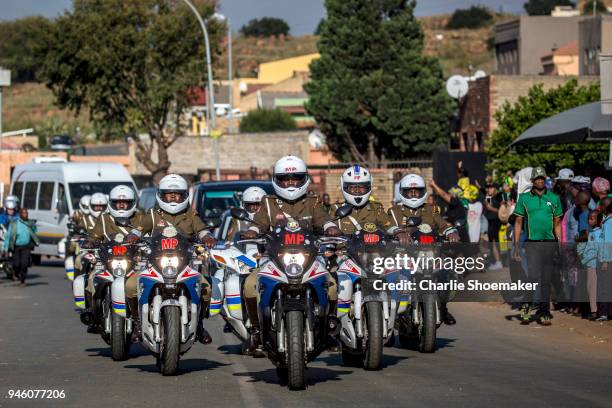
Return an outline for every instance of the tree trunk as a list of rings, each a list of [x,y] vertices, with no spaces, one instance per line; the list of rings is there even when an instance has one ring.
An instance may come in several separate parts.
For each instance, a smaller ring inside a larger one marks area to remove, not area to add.
[[[368,133],[368,146],[367,150],[368,164],[371,168],[374,168],[378,166],[378,159],[376,154],[375,147],[376,136],[372,133]]]
[[[146,143],[137,136],[132,136],[136,144],[136,151],[135,156],[138,161],[151,173],[154,183],[158,183],[162,177],[166,175],[171,164],[168,156],[167,147],[163,141],[163,135],[161,131],[151,129],[149,130],[150,138],[148,143]],[[157,163],[152,160],[154,145],[157,149]]]

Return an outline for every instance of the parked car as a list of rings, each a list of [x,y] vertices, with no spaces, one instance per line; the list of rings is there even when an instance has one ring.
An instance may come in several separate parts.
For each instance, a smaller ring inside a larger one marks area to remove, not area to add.
[[[194,187],[192,206],[196,209],[198,213],[203,220],[211,220],[214,222],[220,222],[222,214],[228,209],[240,206],[242,192],[249,187],[256,186],[261,188],[268,194],[273,194],[274,190],[271,181],[257,180],[240,180],[236,181],[229,181],[213,182],[197,183]]]
[[[71,139],[69,135],[56,135],[51,138],[49,145],[52,150],[70,150],[75,146],[75,142]]]

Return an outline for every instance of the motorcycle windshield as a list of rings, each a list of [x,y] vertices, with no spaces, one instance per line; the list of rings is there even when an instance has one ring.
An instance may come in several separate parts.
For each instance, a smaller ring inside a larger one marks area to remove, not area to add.
[[[129,245],[123,241],[123,235],[119,236],[113,236],[110,241],[107,241],[101,244],[99,254],[100,259],[108,271],[114,272],[118,268],[123,269],[124,273],[128,273],[134,267],[137,249],[136,245]]]
[[[156,269],[160,271],[166,280],[176,279],[179,273],[186,267],[190,260],[190,255],[191,241],[189,236],[182,234],[173,227],[166,227],[161,232],[157,233],[151,237],[149,247],[151,250],[149,257],[149,261]]]
[[[368,230],[362,230],[358,231],[351,235],[347,244],[348,255],[366,272],[366,279],[380,279],[381,274],[374,273],[374,266],[377,258],[382,258],[393,257],[398,247],[380,228]]]
[[[316,238],[308,222],[288,222],[286,223],[278,223],[270,234],[270,239],[266,248],[266,255],[278,265],[284,268],[285,273],[291,278],[298,278],[305,271],[306,271],[315,259],[318,253],[318,248],[316,244]]]

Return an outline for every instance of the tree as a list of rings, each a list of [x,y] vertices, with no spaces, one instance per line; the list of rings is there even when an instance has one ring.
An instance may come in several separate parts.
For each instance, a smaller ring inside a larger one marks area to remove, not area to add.
[[[322,18],[317,25],[313,34],[316,36],[317,36],[321,35],[323,27],[323,26],[325,23],[325,18]]]
[[[464,28],[473,29],[485,26],[491,22],[493,18],[493,14],[486,7],[480,6],[473,6],[468,9],[458,9],[453,13],[446,26],[446,29],[459,29]]]
[[[284,20],[278,18],[268,17],[264,17],[260,19],[253,19],[241,27],[240,33],[246,37],[265,37],[285,35],[285,36],[289,35],[290,27]]]
[[[296,123],[292,116],[288,113],[279,109],[272,109],[258,108],[258,109],[250,111],[243,117],[240,123],[240,129],[241,133],[271,132],[276,131],[291,130],[296,128]]]
[[[192,12],[180,2],[172,2],[161,0],[74,0],[73,10],[58,18],[51,36],[45,47],[46,59],[41,74],[46,84],[53,91],[58,106],[78,112],[87,108],[98,129],[115,130],[119,128],[134,140],[137,158],[152,174],[156,182],[171,168],[167,150],[178,138],[185,134],[187,123],[182,113],[189,104],[188,89],[205,84],[204,46],[201,28]],[[215,57],[219,52],[218,45],[223,28],[214,20],[208,20],[208,29]],[[216,4],[198,2],[199,12],[205,19],[213,14]],[[149,139],[138,136],[143,131],[149,134]]]
[[[34,80],[45,56],[37,52],[39,45],[49,33],[53,24],[51,21],[43,17],[34,16],[12,21],[0,22],[0,65],[11,70],[12,77],[15,82],[25,82]]]
[[[583,6],[582,13],[584,15],[592,15],[593,13],[593,8],[595,8],[595,11],[600,14],[605,13],[607,13],[607,9],[605,5],[603,0],[591,0],[586,2]]]
[[[598,161],[603,161],[607,156],[607,144],[602,147],[600,152],[585,152],[584,146],[578,145],[556,146],[535,146],[528,149],[520,148],[520,154],[511,154],[510,145],[517,137],[530,127],[536,124],[542,120],[571,108],[601,99],[599,82],[586,86],[578,86],[577,80],[573,79],[558,87],[545,91],[540,83],[530,89],[527,96],[521,96],[515,104],[506,103],[494,116],[499,125],[491,134],[486,144],[486,152],[489,158],[488,169],[504,173],[508,170],[516,170],[524,167],[540,165],[545,167],[550,171],[564,167],[574,168]],[[561,147],[565,152],[560,152]]]
[[[574,6],[574,2],[570,0],[529,0],[523,5],[526,12],[530,15],[550,15],[556,6]]]
[[[321,57],[310,64],[311,80],[304,87],[310,98],[305,107],[314,116],[332,152],[342,160],[353,160],[375,164],[377,160],[384,158],[398,159],[430,154],[435,147],[445,144],[450,133],[449,124],[454,105],[445,92],[442,69],[437,59],[423,55],[423,32],[413,13],[416,1],[396,0],[326,0],[327,17],[318,44]]]

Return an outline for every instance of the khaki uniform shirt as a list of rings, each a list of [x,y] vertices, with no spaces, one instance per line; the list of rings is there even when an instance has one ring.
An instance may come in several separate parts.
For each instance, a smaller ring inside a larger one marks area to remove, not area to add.
[[[115,235],[120,233],[126,236],[134,229],[134,226],[138,221],[141,214],[137,212],[129,219],[128,224],[124,226],[116,224],[115,219],[109,214],[102,214],[97,220],[90,234],[91,239],[97,242],[108,241]]]
[[[427,203],[416,209],[411,208],[403,205],[397,204],[392,207],[387,211],[394,225],[405,228],[409,217],[421,217],[421,223],[430,225],[439,234],[451,226],[448,222],[444,220],[434,206],[428,203]],[[407,228],[408,232],[412,233],[416,227],[411,228]]]
[[[354,207],[349,216],[336,221],[336,223],[343,234],[348,235],[353,234],[358,230],[369,229],[371,228],[363,228],[367,224],[373,224],[388,233],[392,233],[397,227],[393,222],[393,221],[385,211],[383,206],[380,202],[370,201],[367,204],[361,207]],[[339,208],[342,204],[334,204],[335,209]]]
[[[207,234],[206,227],[195,210],[189,207],[184,211],[177,214],[170,214],[156,206],[137,218],[135,228],[142,234],[150,233],[152,235],[163,230],[166,226],[173,226],[181,233],[188,236],[196,235],[200,238]]]
[[[293,202],[287,202],[273,195],[263,197],[261,208],[254,218],[256,225],[252,225],[249,229],[259,232],[264,232],[269,230],[278,224],[285,224],[289,217],[296,221],[309,223],[314,230],[318,229],[323,230],[333,224],[329,222],[330,218],[316,196],[306,195],[302,198]]]
[[[88,234],[90,234],[94,227],[96,222],[96,218],[89,214],[86,215],[79,212],[78,214],[79,214],[78,218],[76,219],[77,225],[81,228],[86,230]]]

